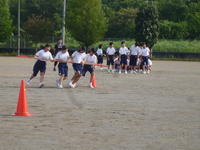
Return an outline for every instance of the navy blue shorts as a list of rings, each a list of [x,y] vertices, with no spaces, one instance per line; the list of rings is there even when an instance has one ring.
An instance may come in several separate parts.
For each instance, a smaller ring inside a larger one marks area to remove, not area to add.
[[[136,66],[137,64],[137,55],[131,55],[130,58],[130,65],[132,66]]]
[[[120,64],[123,65],[121,64],[127,65],[127,55],[121,55],[121,56]]]
[[[59,63],[58,67],[59,75],[64,75],[66,78],[68,75],[68,67],[66,63]]]
[[[82,74],[84,77],[87,71],[91,73],[95,72],[94,71],[94,66],[90,65],[84,65],[83,68]]]
[[[114,56],[112,55],[108,55],[107,61],[107,65],[114,65]]]
[[[148,65],[148,61],[149,57],[147,56],[142,56],[142,61],[141,65]]]
[[[33,68],[33,76],[37,76],[37,75],[39,71],[43,73],[47,72],[46,71],[46,62],[45,61],[37,60]]]
[[[73,66],[73,68],[75,72],[79,72],[82,73],[83,67],[83,65],[81,64],[74,63]]]
[[[98,58],[98,64],[103,64],[103,56],[102,55],[98,55],[97,60]]]

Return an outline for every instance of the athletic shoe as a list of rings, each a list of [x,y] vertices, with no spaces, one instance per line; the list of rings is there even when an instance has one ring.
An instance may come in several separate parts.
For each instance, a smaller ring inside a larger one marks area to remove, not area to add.
[[[119,74],[121,74],[121,70],[119,70]]]
[[[132,70],[130,72],[132,75],[134,71]]]
[[[115,70],[114,69],[110,72],[115,73]]]
[[[74,84],[71,82],[70,81],[69,85],[71,88],[75,88],[76,84]]]
[[[151,71],[147,70],[147,74],[151,73],[149,72]]]
[[[107,70],[108,72],[109,74],[111,70]]]
[[[30,84],[30,80],[27,80],[26,83],[27,86],[31,85]]]
[[[125,74],[128,74],[127,70],[125,70]]]
[[[42,84],[41,82],[39,85],[39,88],[43,88],[44,86],[43,82]]]
[[[59,80],[56,80],[56,85],[59,89],[60,83],[59,85]]]
[[[142,74],[146,74],[146,71],[143,71]]]
[[[137,74],[137,72],[135,71],[132,72],[135,74]]]
[[[63,87],[63,85],[59,84],[58,88],[62,89]]]
[[[90,88],[94,88],[91,82],[89,85]]]

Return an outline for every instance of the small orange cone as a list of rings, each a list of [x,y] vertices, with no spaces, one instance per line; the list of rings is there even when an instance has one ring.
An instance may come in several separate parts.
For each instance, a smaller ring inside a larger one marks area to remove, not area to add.
[[[94,75],[92,83],[92,85],[95,89],[97,87],[96,80],[96,75]]]
[[[26,117],[31,116],[33,115],[28,112],[28,107],[26,94],[25,83],[23,79],[21,82],[21,83],[19,96],[18,101],[17,109],[15,114],[12,115],[15,116],[22,116]]]

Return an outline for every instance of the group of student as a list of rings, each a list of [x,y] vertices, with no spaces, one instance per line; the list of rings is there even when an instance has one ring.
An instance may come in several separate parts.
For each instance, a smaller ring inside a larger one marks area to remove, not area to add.
[[[81,77],[81,76],[85,76],[88,71],[90,74],[89,88],[94,88],[92,82],[94,79],[95,74],[94,72],[96,63],[103,64],[103,58],[104,54],[102,49],[103,45],[99,45],[97,52],[93,47],[86,53],[85,47],[80,47],[80,49],[76,51],[70,56],[68,49],[65,45],[62,44],[62,40],[59,40],[57,44],[55,45],[54,58],[50,51],[52,47],[48,44],[43,47],[36,53],[34,57],[37,61],[35,63],[33,67],[33,72],[30,78],[26,81],[27,85],[30,85],[32,79],[40,72],[40,81],[39,86],[40,88],[44,87],[44,78],[46,70],[46,61],[54,62],[54,66],[53,70],[56,71],[56,67],[58,63],[58,71],[59,77],[56,81],[56,86],[59,88],[63,88],[63,81],[67,79],[68,75],[68,63],[72,63],[72,65],[74,70],[74,74],[72,78],[69,83],[69,87],[74,88],[77,86],[77,83]],[[149,55],[150,51],[148,47],[144,44],[137,45],[133,45],[129,50],[126,46],[124,41],[120,44],[122,45],[120,49],[118,55],[112,42],[109,45],[106,51],[107,62],[108,68],[108,72],[114,72],[118,71],[121,74],[123,69],[126,75],[129,70],[132,73],[136,73],[142,66],[143,73],[149,73],[150,69],[149,60]],[[141,62],[141,64],[138,64],[139,59]]]
[[[118,52],[115,50],[113,42],[110,43],[109,46],[106,51],[107,62],[108,68],[108,72],[113,72],[111,73],[118,72],[119,72],[120,75],[123,71],[126,75],[128,72],[136,74],[141,71],[142,71],[143,74],[149,74],[151,70],[152,62],[150,59],[150,50],[146,45],[145,43],[137,43],[133,45],[132,45],[130,49],[126,47],[126,45],[124,41],[122,41],[121,44],[121,46]],[[103,58],[104,54],[102,49],[103,45],[101,43],[97,51],[98,64],[103,64]]]

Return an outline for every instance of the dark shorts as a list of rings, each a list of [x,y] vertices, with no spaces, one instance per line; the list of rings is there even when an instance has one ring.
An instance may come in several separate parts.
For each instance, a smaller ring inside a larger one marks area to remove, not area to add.
[[[82,73],[83,67],[83,65],[82,64],[78,64],[74,63],[73,66],[73,68],[75,72],[79,72]]]
[[[121,56],[120,64],[123,65],[121,64],[127,65],[127,55],[121,55]]]
[[[130,65],[132,66],[136,66],[137,64],[137,55],[131,55],[130,58]]]
[[[142,61],[141,65],[148,65],[148,61],[149,57],[147,56],[142,56]]]
[[[114,65],[114,56],[112,55],[108,55],[107,61],[107,65]]]
[[[66,78],[68,75],[68,67],[66,63],[59,63],[58,67],[59,75],[64,75]]]
[[[97,60],[98,58],[98,64],[103,64],[103,56],[102,55],[98,55]]]
[[[83,68],[82,74],[84,77],[87,71],[91,73],[95,72],[94,71],[94,66],[90,65],[84,65]]]
[[[39,72],[45,73],[46,71],[46,62],[44,61],[37,60],[33,68],[33,76],[37,76],[38,72],[41,71]]]

